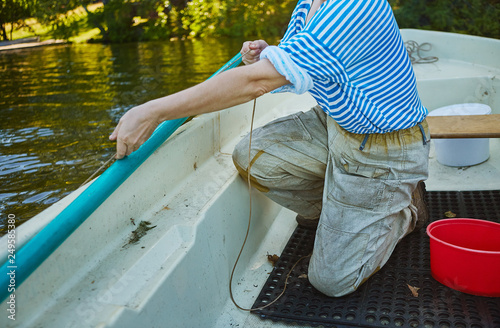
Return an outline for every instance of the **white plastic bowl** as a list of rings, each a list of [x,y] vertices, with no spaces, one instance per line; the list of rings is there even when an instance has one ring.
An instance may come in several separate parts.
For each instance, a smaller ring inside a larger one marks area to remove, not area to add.
[[[436,157],[439,163],[449,166],[469,166],[481,163],[485,161],[489,158],[489,138],[474,138],[472,139],[435,139],[432,141],[435,146]],[[447,106],[436,109],[430,112],[428,116],[445,116],[468,115],[487,115],[491,114],[491,109],[488,105],[476,103],[466,103]]]

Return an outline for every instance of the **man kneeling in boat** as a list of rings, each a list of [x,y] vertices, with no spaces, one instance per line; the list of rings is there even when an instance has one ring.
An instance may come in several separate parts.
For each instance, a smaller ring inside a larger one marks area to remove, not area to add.
[[[399,241],[409,233],[425,224],[428,216],[423,200],[424,186],[422,182],[428,175],[429,132],[425,119],[428,110],[421,104],[412,67],[390,7],[386,0],[356,1],[324,0],[299,0],[280,46],[270,46],[263,40],[244,43],[241,51],[247,65],[227,71],[192,88],[134,107],[123,116],[110,138],[117,141],[117,158],[121,158],[136,150],[151,134],[160,122],[220,110],[249,101],[269,92],[310,93],[319,104],[308,111],[278,119],[254,131],[248,163],[248,136],[237,145],[233,154],[233,160],[240,174],[246,177],[250,166],[250,179],[253,186],[278,203],[296,212],[299,224],[317,229],[314,250],[310,260],[308,276],[312,285],[328,296],[341,296],[352,292],[385,264]]]

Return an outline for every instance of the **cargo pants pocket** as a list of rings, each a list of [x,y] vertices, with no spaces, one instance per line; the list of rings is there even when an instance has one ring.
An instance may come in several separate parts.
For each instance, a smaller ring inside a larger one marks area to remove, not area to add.
[[[297,113],[276,119],[259,128],[256,128],[253,132],[253,136],[251,154],[251,162],[252,164],[271,146],[282,143],[304,140],[305,141],[313,139],[299,116],[301,113]],[[248,166],[248,155],[249,135],[246,135],[236,146],[233,152],[233,162],[246,170]]]
[[[340,163],[331,167],[332,180],[329,184],[329,188],[327,197],[345,206],[373,210],[382,203],[386,186],[384,182],[389,176],[390,172],[389,168],[373,166],[358,162],[350,158],[343,154],[336,160]]]
[[[283,117],[274,120],[254,131],[254,138],[260,142],[261,144],[259,148],[264,150],[272,144],[286,142],[304,140],[311,140],[312,138],[299,116],[304,113],[300,112]]]

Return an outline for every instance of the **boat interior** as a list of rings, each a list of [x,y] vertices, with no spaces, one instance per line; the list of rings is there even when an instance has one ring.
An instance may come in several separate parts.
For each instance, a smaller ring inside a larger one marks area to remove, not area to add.
[[[251,102],[224,111],[195,118],[183,126],[135,171],[16,291],[19,306],[17,323],[8,322],[4,315],[0,320],[3,327],[291,327],[286,323],[264,320],[257,315],[238,309],[229,298],[229,281],[232,268],[244,239],[249,217],[250,203],[248,185],[238,174],[232,162],[232,151],[237,142],[249,132],[253,106]],[[490,105],[493,114],[500,114],[500,41],[447,33],[415,30],[401,30],[404,39],[433,45],[425,54],[438,57],[438,62],[414,64],[419,93],[424,104],[431,111],[443,106],[462,103],[480,103]],[[258,191],[251,190],[252,214],[249,237],[236,269],[232,286],[234,298],[242,307],[251,308],[273,268],[266,255],[280,254],[297,226],[294,213],[275,204]],[[490,157],[484,162],[473,166],[457,167],[446,166],[436,160],[435,148],[431,142],[430,175],[426,183],[428,191],[500,190],[500,139],[490,138]],[[254,128],[286,114],[311,108],[315,102],[309,95],[273,94],[257,98]],[[86,185],[19,228],[19,244],[25,243],[84,190]],[[142,221],[148,221],[151,229],[134,244],[131,234]]]

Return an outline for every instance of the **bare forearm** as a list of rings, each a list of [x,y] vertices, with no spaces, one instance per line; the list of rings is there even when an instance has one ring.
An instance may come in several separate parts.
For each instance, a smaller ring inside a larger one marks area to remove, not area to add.
[[[110,136],[110,140],[117,140],[117,158],[119,159],[133,152],[148,139],[158,124],[163,121],[221,110],[250,100],[289,83],[283,76],[279,74],[271,63],[267,60],[262,60],[254,64],[230,70],[200,84],[175,94],[154,100],[130,109],[120,120],[116,128]]]
[[[251,66],[239,67],[223,73],[213,78],[195,86],[177,93],[151,101],[149,105],[153,107],[160,122],[162,121],[191,116],[220,110],[246,102],[258,97],[280,86],[289,82],[275,70],[271,63],[267,61],[262,61]]]

